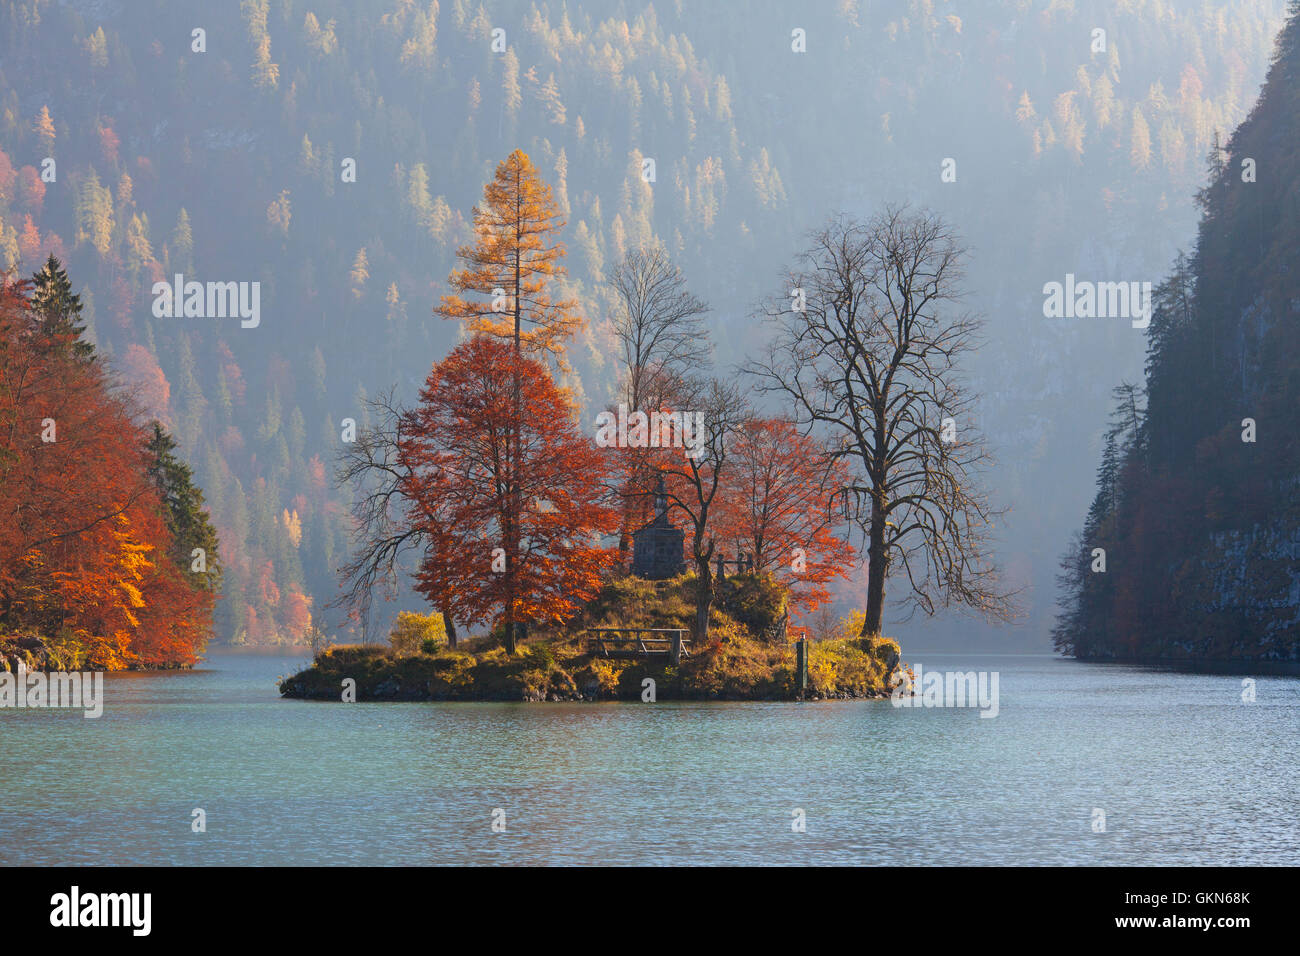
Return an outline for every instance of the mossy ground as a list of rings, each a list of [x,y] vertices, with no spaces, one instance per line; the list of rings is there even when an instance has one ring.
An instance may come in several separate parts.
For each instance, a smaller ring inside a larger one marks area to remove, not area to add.
[[[675,665],[660,659],[607,659],[592,655],[583,629],[596,626],[686,627],[694,615],[692,575],[659,584],[628,577],[608,583],[576,622],[563,631],[536,633],[512,656],[484,639],[459,648],[399,655],[387,647],[353,645],[332,647],[319,654],[310,668],[281,682],[281,694],[292,697],[339,700],[345,678],[356,680],[357,700],[641,700],[644,678],[653,678],[657,700],[797,700],[795,645],[765,640],[785,613],[785,593],[759,576],[735,576],[712,609],[709,641]],[[811,643],[805,699],[870,698],[888,695],[890,675],[898,661],[898,645],[892,640],[839,639]]]

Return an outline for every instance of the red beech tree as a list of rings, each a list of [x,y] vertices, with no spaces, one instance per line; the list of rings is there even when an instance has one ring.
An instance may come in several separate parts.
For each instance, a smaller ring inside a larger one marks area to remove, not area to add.
[[[399,442],[401,496],[409,503],[424,546],[416,587],[434,603],[470,620],[500,619],[508,652],[516,649],[516,624],[565,622],[598,591],[602,575],[615,563],[615,551],[600,544],[599,537],[615,533],[618,513],[605,498],[610,460],[578,427],[573,410],[541,362],[519,355],[510,344],[479,336],[459,346],[433,368],[420,395],[420,404],[402,418]],[[514,418],[516,390],[523,418]]]
[[[744,422],[735,435],[718,514],[718,537],[750,557],[756,571],[770,571],[791,589],[793,607],[799,615],[812,612],[831,597],[826,584],[837,577],[846,578],[856,561],[856,550],[837,534],[829,495],[844,484],[848,470],[841,463],[829,458],[812,438],[802,435],[792,420],[781,418],[755,419]]]
[[[153,460],[148,444],[151,431],[143,425],[130,398],[110,385],[108,372],[91,346],[78,338],[79,304],[63,284],[46,285],[38,303],[32,300],[30,282],[0,285],[0,629],[38,634],[88,666],[106,669],[140,666],[173,666],[193,663],[210,633],[214,594],[188,580],[173,558],[172,514],[149,473]]]

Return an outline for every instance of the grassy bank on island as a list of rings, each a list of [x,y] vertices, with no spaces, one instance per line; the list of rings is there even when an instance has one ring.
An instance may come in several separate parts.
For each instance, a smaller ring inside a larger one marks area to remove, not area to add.
[[[623,626],[685,628],[693,614],[694,576],[686,575],[658,585],[632,577],[609,582],[576,622],[565,630],[535,633],[512,657],[491,637],[462,642],[455,650],[433,637],[412,648],[410,640],[394,640],[393,645],[339,645],[320,652],[311,667],[280,682],[284,697],[341,700],[344,680],[355,680],[356,700],[544,701],[607,700],[642,700],[645,677],[653,680],[657,700],[798,700],[796,646],[781,639],[788,595],[780,587],[761,575],[738,575],[726,581],[711,613],[708,640],[675,665],[665,659],[607,659],[591,653],[586,628]],[[899,644],[888,638],[845,637],[810,642],[806,699],[861,699],[887,696],[899,661]]]

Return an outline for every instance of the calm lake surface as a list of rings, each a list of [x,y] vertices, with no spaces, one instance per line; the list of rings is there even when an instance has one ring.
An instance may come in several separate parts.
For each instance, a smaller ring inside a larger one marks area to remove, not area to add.
[[[1000,714],[988,720],[975,709],[900,709],[887,702],[580,704],[326,703],[281,700],[274,681],[306,664],[304,657],[214,655],[195,672],[108,676],[104,716],[88,721],[77,711],[0,710],[0,864],[835,864],[1183,864],[1274,865],[1300,863],[1300,679],[1258,678],[1255,703],[1243,704],[1241,677],[1201,676],[1063,661],[1044,655],[913,655],[926,669],[999,672]],[[207,833],[191,832],[192,809],[206,810]],[[791,832],[794,808],[806,813],[806,833]],[[495,808],[505,810],[506,832],[491,832]],[[1094,807],[1105,812],[1105,832],[1093,832]]]

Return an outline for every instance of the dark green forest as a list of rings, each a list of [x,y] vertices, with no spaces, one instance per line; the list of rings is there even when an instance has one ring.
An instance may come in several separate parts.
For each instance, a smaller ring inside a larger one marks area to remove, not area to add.
[[[1300,279],[1294,265],[1300,240],[1300,4],[1293,3],[1293,17],[1281,35],[1260,101],[1228,140],[1210,149],[1206,185],[1197,196],[1202,218],[1194,248],[1156,290],[1143,385],[1121,384],[1098,473],[1097,491],[1082,530],[1062,562],[1065,604],[1055,632],[1056,647],[1082,658],[1293,660],[1300,641],[1297,612],[1300,583],[1300,445],[1293,421],[1300,394]],[[1105,569],[1099,571],[1094,549],[1104,550]]]

